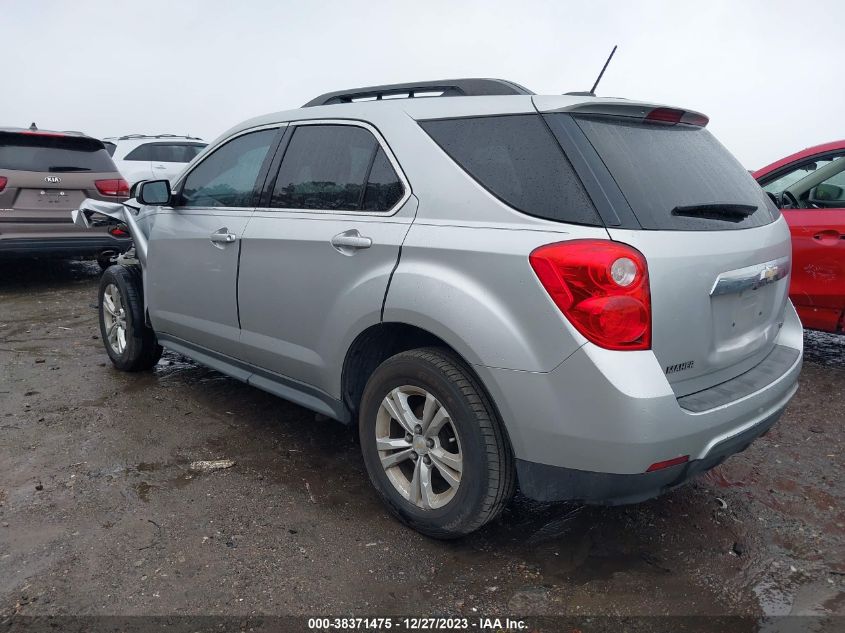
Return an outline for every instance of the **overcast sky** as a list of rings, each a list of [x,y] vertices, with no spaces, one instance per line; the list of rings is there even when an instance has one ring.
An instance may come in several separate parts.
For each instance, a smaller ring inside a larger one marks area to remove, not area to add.
[[[33,121],[43,128],[80,130],[98,137],[134,133],[188,133],[211,140],[235,123],[255,115],[297,107],[321,92],[366,85],[455,77],[503,77],[543,94],[589,89],[614,43],[620,47],[597,92],[602,96],[618,96],[689,107],[710,115],[710,128],[747,168],[755,168],[808,146],[845,137],[845,82],[843,78],[845,4],[842,0],[736,1],[464,1],[457,0],[298,2],[279,0],[3,0],[0,7],[0,126],[27,126]]]

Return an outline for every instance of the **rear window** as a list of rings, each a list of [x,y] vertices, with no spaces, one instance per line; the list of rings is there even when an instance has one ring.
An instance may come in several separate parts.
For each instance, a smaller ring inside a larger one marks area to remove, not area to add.
[[[6,133],[0,132],[0,169],[42,172],[116,172],[116,167],[101,141],[87,137],[53,136],[34,134]]]
[[[424,121],[419,124],[453,160],[492,194],[516,210],[534,216],[557,221],[598,226],[602,223],[583,185],[546,124],[539,115],[505,115],[496,116]]]
[[[604,118],[574,117],[612,175],[643,228],[655,230],[716,230],[739,229],[765,225],[777,219],[779,211],[753,178],[707,129],[683,125],[668,126]],[[570,116],[564,113],[549,116]]]
[[[181,163],[189,163],[205,146],[205,144],[197,143],[161,143],[155,142],[141,145],[132,150],[123,160],[130,161],[151,161]]]

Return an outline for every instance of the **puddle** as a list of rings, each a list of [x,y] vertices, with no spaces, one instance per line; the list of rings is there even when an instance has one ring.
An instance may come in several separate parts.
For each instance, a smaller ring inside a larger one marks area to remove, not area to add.
[[[98,265],[94,261],[26,258],[28,259],[10,259],[3,262],[3,274],[0,280],[0,293],[25,291],[25,295],[67,286],[68,282],[82,283],[95,282],[100,278],[101,271]]]
[[[791,614],[793,599],[792,595],[782,588],[778,587],[772,579],[767,578],[752,587],[753,591],[756,596],[764,616],[782,616]]]

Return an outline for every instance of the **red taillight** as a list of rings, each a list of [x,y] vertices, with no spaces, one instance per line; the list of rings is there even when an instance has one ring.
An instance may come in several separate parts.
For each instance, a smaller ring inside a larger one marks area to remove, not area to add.
[[[129,197],[129,184],[122,178],[120,179],[116,179],[98,180],[94,182],[100,194],[106,196],[125,197]]]
[[[648,467],[647,472],[652,472],[688,462],[689,460],[689,455],[683,456],[667,460],[655,463]]]
[[[655,122],[673,124],[679,123],[684,114],[684,111],[670,108],[655,108],[646,115],[645,120]]]
[[[110,229],[109,233],[116,237],[126,237],[130,235],[124,228],[120,227],[115,227]]]
[[[701,127],[705,127],[710,120],[705,116],[694,112],[688,112],[683,110],[671,108],[655,108],[648,113],[644,118],[645,121],[673,125],[681,123]]]
[[[530,254],[529,261],[539,280],[554,302],[576,329],[590,341],[606,349],[619,350],[645,350],[651,347],[651,307],[646,258],[638,251],[627,245],[606,240],[574,240],[539,247]]]
[[[1,177],[0,175],[0,192],[2,192],[5,188],[7,184],[8,180],[6,177]]]
[[[68,135],[58,132],[44,132],[36,130],[24,130],[19,133],[32,136],[55,137],[64,137]]]

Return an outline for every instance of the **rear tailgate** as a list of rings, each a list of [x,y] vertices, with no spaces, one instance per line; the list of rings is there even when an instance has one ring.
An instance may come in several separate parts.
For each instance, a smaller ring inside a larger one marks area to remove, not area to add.
[[[556,104],[556,99],[535,97],[535,102],[564,146],[576,135],[592,169],[605,174],[602,185],[615,206],[618,226],[607,225],[611,238],[637,248],[647,259],[652,299],[652,349],[678,397],[701,390],[734,378],[760,362],[773,348],[782,323],[788,292],[791,246],[788,228],[778,211],[750,175],[703,126],[707,119],[699,114],[628,102],[589,104],[585,107]],[[656,109],[655,121],[645,118]]]
[[[706,232],[641,231],[609,229],[611,238],[635,247],[647,257],[652,300],[652,348],[676,394],[682,396],[729,380],[755,366],[771,351],[781,327],[788,294],[789,278],[775,279],[774,269],[788,270],[791,246],[789,232],[783,219],[765,226],[739,231]]]

